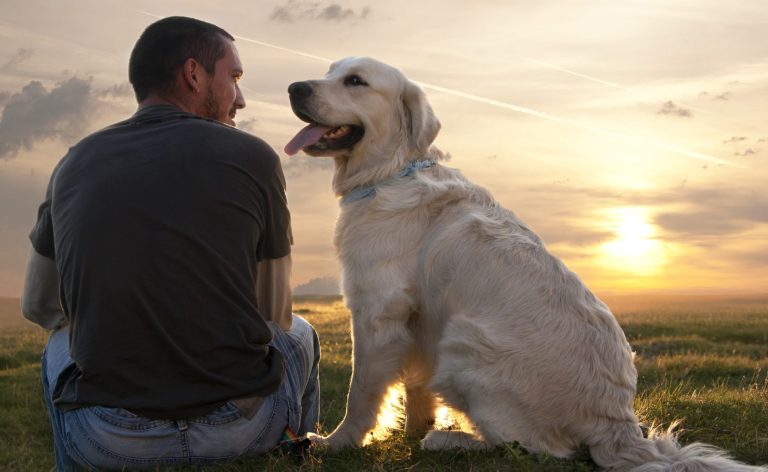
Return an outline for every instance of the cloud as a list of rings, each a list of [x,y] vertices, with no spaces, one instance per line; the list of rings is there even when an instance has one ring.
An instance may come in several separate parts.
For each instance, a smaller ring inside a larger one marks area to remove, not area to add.
[[[761,151],[762,150],[749,148],[741,152],[734,153],[734,156],[746,157],[757,154],[761,152]]]
[[[566,242],[576,245],[596,244],[610,237],[589,225],[571,224],[567,221],[588,221],[595,216],[584,213],[585,208],[601,208],[642,206],[660,209],[653,222],[667,234],[663,238],[673,240],[681,236],[689,243],[709,241],[713,237],[717,239],[725,235],[736,235],[768,223],[768,196],[741,187],[726,187],[711,189],[691,188],[683,186],[651,193],[561,186],[547,186],[538,188],[529,187],[524,190],[535,197],[530,201],[550,210],[542,211],[532,207],[530,215],[521,215],[547,243]],[[584,206],[584,197],[591,202],[589,206]],[[559,213],[552,213],[551,208],[560,208]]]
[[[256,126],[259,121],[256,117],[246,119],[238,120],[237,123],[237,128],[244,131],[252,134],[256,134]]]
[[[97,113],[114,106],[114,102],[134,97],[131,85],[127,82],[103,88],[94,88],[90,79],[85,79],[74,76],[58,84],[49,90],[38,80],[31,81],[18,92],[12,93],[6,91],[0,92],[0,106],[4,106],[0,115],[0,160],[14,158],[21,150],[31,150],[36,142],[52,139],[59,139],[69,144],[78,140],[84,136]]]
[[[25,48],[19,48],[15,54],[6,62],[0,67],[0,71],[6,71],[14,69],[20,64],[30,59],[34,55],[34,50]]]
[[[0,167],[0,260],[0,296],[10,296],[17,297],[21,291],[22,285],[22,280],[30,247],[28,236],[36,220],[38,206],[43,200],[48,180],[47,176],[30,173],[26,175],[13,173],[9,173]]]
[[[270,17],[270,20],[290,23],[298,20],[321,21],[332,21],[363,20],[367,18],[371,11],[370,7],[363,7],[359,13],[352,9],[333,3],[325,5],[317,2],[310,2],[289,0],[288,5],[275,7]]]
[[[747,140],[748,138],[744,136],[733,136],[727,140],[723,141],[723,144],[726,144],[738,142]]]
[[[661,109],[656,114],[670,115],[674,115],[682,117],[691,117],[693,113],[689,110],[676,105],[673,101],[668,101],[663,104]]]
[[[328,158],[303,156],[300,155],[291,157],[282,161],[283,171],[287,178],[296,178],[314,172],[329,172],[333,170],[333,160]]]
[[[131,84],[127,81],[120,84],[117,84],[98,91],[96,95],[101,98],[107,98],[111,97],[116,98],[134,98],[135,96],[133,88]]]
[[[318,17],[327,20],[332,20],[339,21],[349,19],[356,19],[358,16],[352,9],[346,8],[346,9],[336,4],[331,4],[322,10],[322,11]],[[364,7],[359,15],[360,19],[364,19],[369,15],[370,11],[369,7]]]
[[[768,197],[750,191],[733,188],[726,189],[705,189],[685,190],[667,193],[664,197],[668,201],[676,201],[686,203],[682,210],[660,212],[656,218],[656,224],[667,231],[689,236],[718,236],[741,233],[762,224],[768,223]]]
[[[529,220],[533,222],[532,229],[539,235],[546,245],[564,244],[569,246],[584,247],[596,245],[612,239],[615,233],[608,231],[594,230],[578,225],[561,222],[554,223],[541,221],[535,222]]]
[[[90,80],[73,77],[58,84],[49,92],[40,81],[30,81],[20,92],[12,94],[6,101],[0,119],[0,159],[8,159],[16,156],[21,149],[31,150],[36,141],[48,139],[61,139],[72,141],[82,136],[87,126],[91,102],[91,85]]]
[[[293,295],[336,295],[340,294],[340,283],[338,278],[334,276],[327,276],[325,277],[314,278],[305,283],[296,286],[293,290]]]
[[[727,91],[713,96],[712,95],[711,93],[706,91],[703,91],[698,94],[698,98],[703,98],[707,97],[712,96],[712,101],[713,100],[729,101],[732,96],[732,93]]]

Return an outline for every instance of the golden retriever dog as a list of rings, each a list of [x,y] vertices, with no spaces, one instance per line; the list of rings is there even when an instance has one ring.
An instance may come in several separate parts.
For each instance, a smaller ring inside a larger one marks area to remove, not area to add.
[[[500,206],[488,191],[468,181],[459,171],[443,166],[444,154],[432,145],[441,127],[422,90],[396,69],[369,58],[347,58],[333,64],[324,79],[291,83],[289,93],[293,112],[308,124],[284,148],[290,156],[301,150],[312,156],[331,156],[335,162],[333,189],[341,198],[341,211],[334,240],[343,269],[343,292],[352,315],[353,365],[345,418],[330,435],[313,439],[334,449],[361,446],[367,433],[375,427],[378,409],[389,386],[402,379],[405,389],[406,432],[425,435],[421,444],[425,449],[484,448],[515,441],[530,451],[564,457],[585,444],[597,464],[611,470],[673,471],[767,470],[737,463],[712,446],[696,444],[681,448],[671,434],[652,430],[646,439],[632,408],[637,376],[631,348],[610,310],[561,261],[549,253],[539,237],[514,214]],[[472,420],[472,432],[432,430],[437,397]]]

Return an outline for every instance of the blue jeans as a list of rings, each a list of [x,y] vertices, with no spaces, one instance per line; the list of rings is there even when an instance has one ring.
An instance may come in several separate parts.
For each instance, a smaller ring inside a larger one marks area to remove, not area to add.
[[[59,374],[73,362],[69,355],[69,329],[65,327],[52,333],[43,355],[42,366],[42,379],[44,394],[52,424],[57,470],[62,471],[73,471],[85,469],[130,469],[153,468],[159,465],[198,465],[265,453],[278,445],[287,426],[299,435],[316,431],[319,409],[319,389],[318,366],[320,353],[317,335],[309,322],[294,314],[292,328],[288,331],[281,330],[277,325],[270,323],[273,334],[272,345],[282,353],[285,359],[285,377],[278,391],[265,398],[259,410],[251,419],[247,419],[233,403],[228,402],[206,416],[181,420],[157,420],[140,417],[124,409],[95,406],[63,412],[53,405],[51,395]]]

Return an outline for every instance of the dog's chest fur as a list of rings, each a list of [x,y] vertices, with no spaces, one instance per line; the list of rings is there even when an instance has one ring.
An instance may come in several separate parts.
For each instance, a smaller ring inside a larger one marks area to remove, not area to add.
[[[383,291],[404,292],[417,310],[419,303],[415,298],[418,276],[426,256],[431,250],[431,242],[451,226],[450,221],[465,220],[474,213],[483,214],[487,209],[497,206],[490,194],[466,180],[458,171],[440,166],[436,166],[411,177],[377,188],[375,196],[341,207],[341,213],[336,227],[335,244],[343,270],[343,285],[345,298],[352,300],[363,296],[370,299],[370,292],[379,293]]]
[[[423,207],[401,208],[394,211],[387,208],[388,195],[384,192],[379,192],[376,197],[351,205],[343,207],[336,228],[335,244],[343,269],[344,289],[345,295],[350,296],[361,290],[377,290],[376,285],[392,284],[400,289],[412,285],[413,271],[415,266],[418,250],[428,223],[427,211]]]

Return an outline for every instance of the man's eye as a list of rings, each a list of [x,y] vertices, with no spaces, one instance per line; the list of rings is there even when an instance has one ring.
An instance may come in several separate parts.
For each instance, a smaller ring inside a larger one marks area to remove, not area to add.
[[[357,75],[350,75],[345,78],[344,83],[345,86],[367,86],[368,84],[362,79]]]

